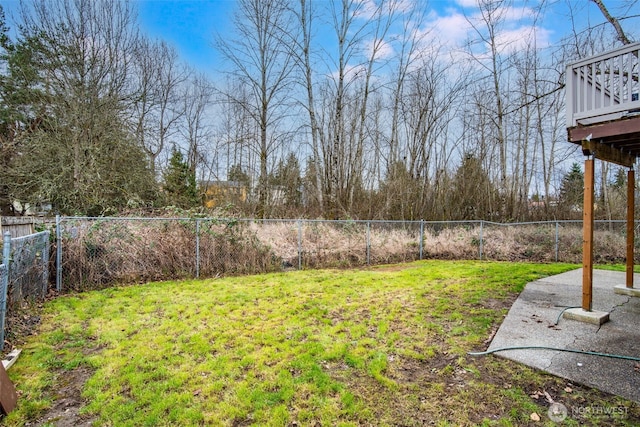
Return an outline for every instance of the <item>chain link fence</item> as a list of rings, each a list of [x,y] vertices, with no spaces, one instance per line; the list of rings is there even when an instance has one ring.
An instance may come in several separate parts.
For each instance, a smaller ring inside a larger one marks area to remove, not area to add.
[[[6,328],[12,329],[11,324],[20,323],[20,311],[24,304],[28,304],[38,300],[43,300],[47,295],[49,283],[49,271],[50,231],[45,231],[25,236],[11,238],[10,232],[6,232],[3,236],[3,251],[2,268],[0,268],[0,350],[4,349]]]
[[[582,259],[582,221],[561,221],[503,224],[484,221],[337,221],[315,220],[262,220],[195,218],[112,218],[58,217],[56,223],[56,286],[59,291],[75,291],[105,287],[115,283],[131,283],[175,279],[199,278],[312,268],[342,268],[411,261],[421,259],[441,259],[580,263]],[[595,242],[594,259],[596,263],[625,262],[625,221],[597,221],[594,232]]]
[[[44,299],[48,292],[49,272],[50,231],[43,231],[38,233],[11,239],[11,261],[9,273],[8,301],[9,305],[19,304],[27,299],[38,300]]]
[[[6,308],[6,297],[8,285],[8,264],[3,261],[0,265],[0,328],[1,326],[0,335],[0,350],[4,350],[5,332]],[[3,244],[4,249],[5,244]]]
[[[56,217],[55,239],[51,240],[49,230],[15,239],[5,234],[3,242],[3,263],[0,267],[0,326],[6,325],[8,337],[27,334],[40,319],[27,317],[20,309],[32,302],[44,299],[52,286],[63,292],[97,289],[118,284],[177,279],[201,278],[303,269],[360,267],[425,259],[476,260],[580,263],[582,259],[582,221],[559,221],[503,224],[484,221],[372,221],[270,220],[192,218],[129,218]],[[626,221],[596,221],[594,231],[594,263],[624,263],[626,254]],[[640,247],[636,238],[636,254],[640,255]],[[50,249],[55,250],[55,258],[50,260]],[[0,334],[0,346],[5,343],[5,336]]]

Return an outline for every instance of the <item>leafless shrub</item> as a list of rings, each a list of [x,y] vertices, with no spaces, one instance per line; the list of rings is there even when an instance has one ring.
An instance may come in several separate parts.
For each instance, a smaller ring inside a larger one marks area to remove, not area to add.
[[[216,223],[208,222],[199,232],[199,263],[196,267],[196,223],[190,220],[91,220],[66,224],[63,243],[63,270],[64,289],[81,290],[91,288],[98,288],[115,283],[131,283],[193,277],[198,273],[202,277],[210,277],[222,274],[247,274],[274,270],[279,264],[272,259],[270,251],[243,224],[235,222]]]
[[[546,226],[529,225],[525,226],[506,226],[488,227],[485,232],[484,246],[483,249],[485,258],[488,259],[506,261],[525,261],[548,262],[553,262],[555,257],[554,242],[554,230]]]
[[[446,228],[442,230],[430,230],[425,232],[424,242],[425,246],[425,255],[427,258],[442,259],[477,259],[479,252],[479,235],[474,227],[458,227],[454,228]]]
[[[348,267],[366,265],[366,225],[354,222],[342,222],[338,223],[322,222],[314,222],[309,224],[304,228],[302,248],[303,266],[312,268],[327,267]]]
[[[419,228],[415,227],[411,228],[401,228],[376,224],[371,227],[369,242],[370,240],[370,263],[375,264],[382,264],[398,262],[406,262],[419,259],[420,254],[419,249]]]
[[[298,253],[298,226],[296,221],[280,221],[278,222],[269,222],[251,223],[250,229],[261,242],[268,246],[271,251],[277,256],[282,259],[285,264],[297,265]]]

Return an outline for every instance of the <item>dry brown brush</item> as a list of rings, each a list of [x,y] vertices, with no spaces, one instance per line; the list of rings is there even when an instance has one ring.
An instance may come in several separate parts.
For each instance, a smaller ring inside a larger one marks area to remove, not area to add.
[[[79,220],[65,224],[62,239],[63,255],[62,259],[63,289],[79,290],[98,288],[117,283],[131,283],[196,277],[212,277],[218,275],[245,274],[271,271],[279,267],[272,258],[270,252],[243,223],[232,221],[208,221],[202,225],[196,234],[196,222],[192,220],[105,220]],[[196,249],[197,240],[199,245],[197,254]]]
[[[508,225],[481,223],[423,224],[423,238],[420,242],[420,222],[311,221],[299,220],[266,221],[195,219],[106,219],[66,220],[62,228],[62,273],[64,290],[79,290],[105,287],[112,284],[226,275],[236,275],[302,268],[340,268],[410,261],[421,258],[462,260],[479,259],[498,261],[565,262],[580,263],[582,258],[582,229],[579,223],[551,223]],[[622,263],[625,258],[625,238],[620,226],[596,227],[594,258],[596,263]]]

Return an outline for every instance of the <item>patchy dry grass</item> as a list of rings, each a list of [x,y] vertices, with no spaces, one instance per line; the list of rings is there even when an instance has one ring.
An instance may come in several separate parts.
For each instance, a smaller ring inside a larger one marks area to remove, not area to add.
[[[565,425],[638,425],[640,410],[636,404],[590,389],[584,388],[499,358],[470,358],[466,352],[482,349],[516,297],[528,281],[574,268],[570,265],[429,261],[345,271],[328,270],[282,273],[198,281],[165,282],[108,289],[61,297],[46,304],[40,333],[29,339],[17,364],[9,372],[20,393],[18,409],[3,421],[7,425],[41,424],[152,425],[440,425],[548,425],[546,394],[568,405],[621,406],[628,409],[623,418],[568,419]],[[532,413],[540,414],[542,422],[531,421]]]

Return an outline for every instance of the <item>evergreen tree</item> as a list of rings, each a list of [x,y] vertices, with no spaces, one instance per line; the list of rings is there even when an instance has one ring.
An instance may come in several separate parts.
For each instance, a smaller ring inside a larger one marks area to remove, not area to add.
[[[578,163],[573,163],[570,170],[562,179],[559,197],[559,210],[562,215],[569,216],[573,213],[580,210],[584,195],[584,175]]]
[[[485,219],[491,219],[498,210],[497,196],[498,192],[495,186],[491,181],[488,174],[477,157],[471,154],[466,154],[455,175],[451,192],[451,210],[450,217],[453,219],[470,220]]]
[[[131,70],[128,59],[130,47],[136,43],[138,35],[131,22],[132,12],[128,4],[121,2],[65,2],[59,0],[48,2],[36,2],[23,17],[18,38],[13,42],[6,37],[6,27],[0,26],[1,37],[0,126],[1,150],[0,171],[0,207],[7,211],[6,206],[15,200],[33,205],[43,202],[52,202],[54,211],[62,214],[95,215],[110,214],[132,205],[138,206],[153,203],[157,194],[157,182],[148,167],[148,159],[131,134],[126,112],[133,96],[128,85]]]
[[[298,160],[294,153],[290,153],[285,162],[280,161],[275,173],[272,177],[271,181],[271,185],[282,191],[284,198],[284,204],[288,207],[292,207],[296,208],[301,206],[302,202],[302,183],[301,172]]]
[[[613,181],[611,184],[612,188],[618,190],[626,190],[627,176],[625,169],[621,168],[617,168],[616,172],[615,172]]]
[[[168,168],[164,175],[164,190],[167,203],[182,208],[186,209],[198,206],[199,202],[195,174],[189,167],[181,152],[174,147],[169,163]]]
[[[320,195],[322,195],[322,182],[317,180],[318,166],[313,156],[308,156],[306,162],[306,168],[303,179],[302,177],[303,193],[302,198],[305,210],[305,214],[311,217],[322,217],[323,208],[322,204],[323,200]],[[319,183],[321,188],[317,188]]]
[[[40,89],[43,80],[37,64],[42,60],[42,47],[37,38],[27,38],[14,42],[8,36],[9,29],[5,22],[4,12],[0,4],[0,69],[2,73],[0,77],[0,214],[13,214],[13,202],[18,198],[25,202],[24,192],[19,191],[24,186],[19,186],[12,177],[12,173],[20,153],[25,152],[24,147],[21,143],[25,136],[37,130],[43,122],[45,106],[43,93]]]
[[[419,209],[418,205],[420,188],[419,182],[412,177],[403,161],[396,161],[390,165],[385,181],[381,184],[381,194],[385,194],[385,218],[397,220],[402,220],[407,219],[412,220],[419,217]]]
[[[242,184],[248,189],[250,188],[250,178],[248,174],[243,170],[241,165],[237,164],[230,167],[228,174],[228,180],[232,182],[236,182]]]

